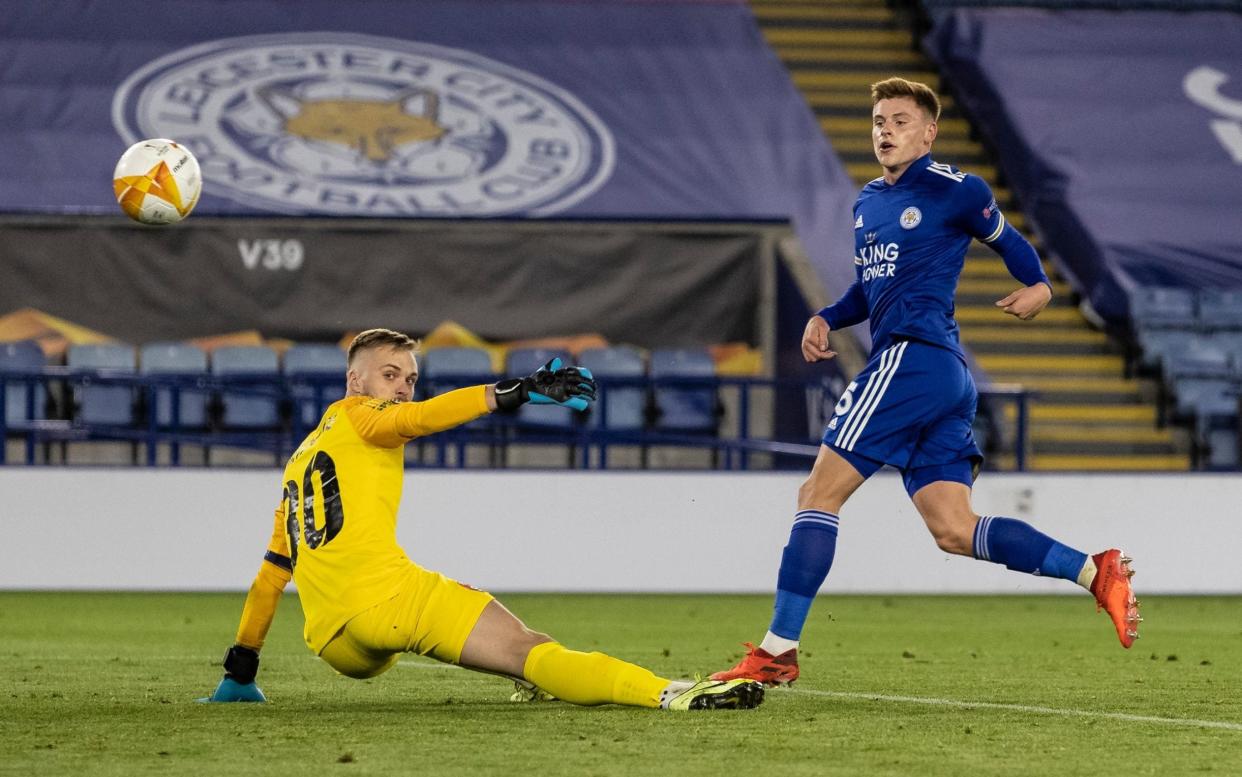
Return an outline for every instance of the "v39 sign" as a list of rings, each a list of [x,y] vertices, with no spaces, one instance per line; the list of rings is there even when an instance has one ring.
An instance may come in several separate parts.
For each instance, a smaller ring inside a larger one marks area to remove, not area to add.
[[[238,249],[243,265],[247,270],[298,271],[304,263],[305,251],[302,241],[295,239],[252,239],[237,239]]]

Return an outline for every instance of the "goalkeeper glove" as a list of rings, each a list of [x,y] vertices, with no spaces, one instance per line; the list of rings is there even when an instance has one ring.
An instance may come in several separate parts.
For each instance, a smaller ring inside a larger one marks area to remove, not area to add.
[[[502,411],[513,411],[528,402],[535,404],[554,404],[583,412],[596,397],[597,385],[589,369],[582,367],[564,367],[560,357],[551,360],[529,377],[502,380],[495,385],[495,393],[497,408]]]
[[[256,651],[239,645],[230,647],[224,659],[225,675],[211,696],[207,698],[199,699],[200,702],[265,702],[266,698],[255,682],[260,657]]]

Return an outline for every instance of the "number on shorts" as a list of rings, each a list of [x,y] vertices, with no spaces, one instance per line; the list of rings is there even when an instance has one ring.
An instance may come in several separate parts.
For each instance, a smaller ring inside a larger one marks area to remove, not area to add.
[[[852,407],[854,400],[854,393],[857,387],[857,382],[851,381],[848,385],[836,404],[834,411],[834,416],[839,417],[848,413]]]

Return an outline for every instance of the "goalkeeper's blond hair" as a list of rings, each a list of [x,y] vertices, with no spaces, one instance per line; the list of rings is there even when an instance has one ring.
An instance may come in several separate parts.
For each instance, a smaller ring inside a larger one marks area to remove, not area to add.
[[[402,333],[382,328],[373,328],[359,333],[351,342],[348,349],[347,365],[353,366],[356,354],[364,350],[380,347],[389,347],[405,351],[418,351],[418,341]]]

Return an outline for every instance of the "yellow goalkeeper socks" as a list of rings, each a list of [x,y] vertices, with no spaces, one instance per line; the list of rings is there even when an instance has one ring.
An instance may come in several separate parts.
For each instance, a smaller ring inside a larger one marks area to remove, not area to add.
[[[609,703],[656,708],[660,706],[660,693],[670,682],[654,675],[651,671],[598,652],[586,653],[570,650],[555,641],[538,645],[530,651],[525,662],[524,673],[526,679],[560,699],[579,705],[595,705]]]

